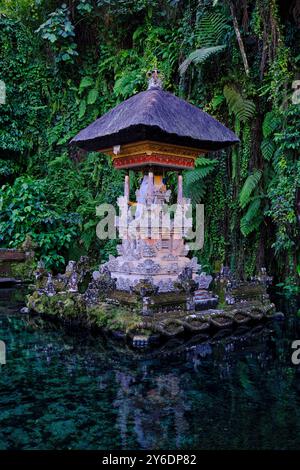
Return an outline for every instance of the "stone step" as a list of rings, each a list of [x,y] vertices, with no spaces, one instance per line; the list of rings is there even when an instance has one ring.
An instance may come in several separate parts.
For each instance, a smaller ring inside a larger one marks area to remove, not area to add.
[[[14,278],[8,278],[0,277],[0,286],[1,284],[3,285],[7,285],[19,283],[20,281]]]

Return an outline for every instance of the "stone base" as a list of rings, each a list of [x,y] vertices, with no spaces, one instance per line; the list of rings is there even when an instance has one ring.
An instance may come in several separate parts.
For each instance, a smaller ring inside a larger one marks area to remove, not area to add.
[[[196,311],[200,311],[213,308],[216,308],[218,304],[218,297],[216,296],[211,296],[211,297],[204,299],[199,300],[201,301],[196,301],[195,299],[195,309]]]
[[[159,293],[176,292],[177,290],[175,286],[179,279],[179,275],[187,268],[192,269],[192,277],[195,281],[197,277],[197,272],[199,268],[196,258],[190,259],[185,256],[176,257],[168,253],[160,253],[160,256],[154,257],[142,257],[138,259],[131,259],[121,256],[115,258],[111,256],[109,261],[103,267],[107,268],[111,274],[111,277],[116,280],[116,289],[129,292],[137,284],[142,281],[148,280],[157,288]]]
[[[151,316],[158,313],[175,312],[181,312],[186,311],[187,301],[188,299],[186,293],[180,292],[156,293],[142,298],[136,293],[123,290],[115,290],[110,293],[109,298],[112,300],[117,301],[121,304],[131,306],[138,310],[143,316]]]

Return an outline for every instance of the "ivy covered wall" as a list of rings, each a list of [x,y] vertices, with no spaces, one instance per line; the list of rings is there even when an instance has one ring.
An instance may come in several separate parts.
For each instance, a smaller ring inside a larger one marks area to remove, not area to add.
[[[96,224],[95,207],[102,202],[115,202],[122,189],[123,173],[115,171],[106,157],[91,153],[87,155],[69,150],[68,141],[80,130],[106,111],[146,86],[145,75],[148,69],[157,65],[164,73],[164,87],[207,111],[238,134],[241,143],[233,149],[198,158],[195,170],[185,175],[185,191],[194,201],[205,203],[205,244],[202,252],[196,253],[206,270],[212,272],[219,270],[222,264],[228,265],[242,277],[250,277],[263,265],[287,291],[296,291],[299,282],[300,128],[300,48],[300,1],[256,0],[184,0],[71,0],[67,2],[36,0],[2,0],[0,6],[0,79],[6,84],[6,102],[0,105],[0,180],[1,188],[0,223],[0,247],[19,247],[29,235],[36,245],[37,258],[42,257],[49,268],[61,269],[68,259],[90,254],[99,262],[115,251],[115,241],[101,242],[96,238]],[[133,179],[132,192],[137,182]]]

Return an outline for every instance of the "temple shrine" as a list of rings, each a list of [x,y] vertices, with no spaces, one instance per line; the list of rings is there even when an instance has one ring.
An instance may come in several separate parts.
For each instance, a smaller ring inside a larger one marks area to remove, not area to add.
[[[191,201],[183,196],[183,170],[193,170],[197,156],[225,148],[238,142],[237,136],[215,119],[197,107],[163,90],[159,70],[153,70],[150,75],[148,89],[133,96],[112,109],[80,132],[71,143],[87,151],[98,151],[110,156],[116,169],[125,170],[124,187],[124,194],[118,198],[119,215],[116,219],[116,223],[122,243],[118,246],[118,256],[110,258],[103,268],[109,270],[112,278],[116,280],[116,290],[130,292],[141,282],[150,283],[157,294],[174,292],[185,273],[197,284],[199,280],[200,270],[197,259],[188,257],[189,249],[186,239],[188,232],[192,227],[192,221],[186,215]],[[130,201],[130,181],[129,170],[139,172],[141,176],[140,186],[136,193],[136,201]],[[168,171],[177,172],[177,198],[166,187],[166,176]],[[177,205],[177,212],[168,225],[164,223],[164,210],[172,203]],[[176,224],[177,215],[182,214],[182,223]]]

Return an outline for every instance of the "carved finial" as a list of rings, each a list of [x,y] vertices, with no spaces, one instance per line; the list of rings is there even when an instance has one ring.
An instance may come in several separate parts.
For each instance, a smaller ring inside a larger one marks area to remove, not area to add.
[[[161,74],[160,70],[156,69],[154,69],[152,70],[147,72],[148,84],[148,89],[155,88],[161,88],[162,90],[162,83]]]

